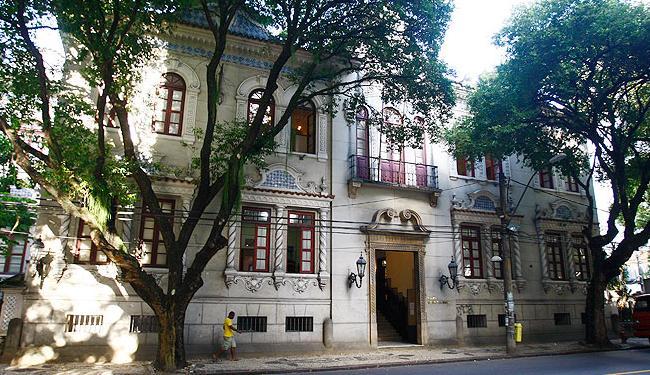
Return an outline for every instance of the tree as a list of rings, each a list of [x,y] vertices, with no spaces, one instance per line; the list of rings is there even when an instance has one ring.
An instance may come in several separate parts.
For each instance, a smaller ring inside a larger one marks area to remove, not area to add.
[[[589,223],[583,229],[593,266],[586,302],[586,342],[600,346],[608,344],[604,312],[604,291],[608,282],[618,275],[621,267],[637,249],[650,239],[650,225],[643,218],[648,203],[650,175],[650,43],[650,10],[647,5],[621,0],[569,0],[553,1],[542,0],[517,12],[508,25],[496,37],[496,43],[507,50],[507,58],[492,75],[482,78],[468,100],[471,115],[447,133],[453,151],[460,154],[492,153],[499,156],[514,154],[522,155],[526,163],[536,169],[544,167],[552,155],[563,152],[569,156],[560,167],[565,175],[572,176],[585,191],[589,202],[586,212]],[[595,204],[590,185],[593,178],[610,182],[613,200],[604,234],[595,227]],[[609,253],[604,249],[619,233],[617,219],[624,225],[621,243]],[[585,151],[587,143],[593,145],[594,151],[591,163]]]
[[[258,161],[273,148],[273,138],[286,125],[293,109],[316,96],[330,98],[334,110],[337,98],[348,97],[355,102],[361,97],[356,94],[363,85],[382,84],[384,101],[410,102],[417,112],[428,114],[426,128],[433,132],[449,115],[454,100],[445,65],[438,60],[438,53],[451,8],[447,0],[387,1],[311,1],[203,0],[195,4],[163,0],[138,0],[86,1],[54,0],[41,2],[19,1],[2,3],[0,10],[0,46],[3,52],[0,73],[0,129],[12,143],[15,162],[68,213],[88,224],[93,242],[120,269],[122,277],[153,310],[161,325],[155,367],[168,370],[185,366],[183,335],[185,311],[195,292],[203,285],[202,272],[209,260],[228,243],[223,233],[240,194],[240,177],[245,164]],[[172,221],[163,213],[149,173],[131,137],[132,120],[129,111],[141,67],[154,54],[156,41],[174,30],[174,16],[199,9],[214,38],[212,54],[207,62],[207,117],[194,173],[196,188],[191,206],[177,234],[172,230]],[[256,117],[244,124],[219,119],[220,76],[218,72],[227,45],[233,41],[228,37],[229,26],[239,12],[248,12],[270,30],[281,30],[269,47],[272,63]],[[156,219],[167,251],[168,285],[164,291],[127,250],[115,227],[116,207],[140,199]],[[49,71],[33,38],[33,31],[44,26],[48,17],[54,17],[76,53],[67,55],[68,63],[80,65],[83,80],[100,91],[92,103]],[[281,78],[291,80],[297,89],[284,112],[273,126],[263,126],[265,113]],[[211,202],[218,202],[217,215],[211,215],[210,233],[185,270],[182,261],[189,240]],[[105,112],[109,101],[117,117],[123,142],[120,156],[105,141]],[[38,128],[39,143],[28,142],[29,129]],[[94,118],[94,131],[84,126],[84,118]],[[419,123],[413,133],[422,132]],[[292,73],[282,73],[289,66]]]
[[[13,244],[17,244],[14,234],[15,232],[22,233],[28,232],[35,219],[35,215],[29,205],[36,203],[29,199],[11,196],[9,195],[11,186],[21,187],[26,184],[18,176],[18,171],[15,165],[11,162],[12,146],[8,139],[0,134],[0,205],[2,208],[0,211],[0,256],[5,256],[8,252]]]

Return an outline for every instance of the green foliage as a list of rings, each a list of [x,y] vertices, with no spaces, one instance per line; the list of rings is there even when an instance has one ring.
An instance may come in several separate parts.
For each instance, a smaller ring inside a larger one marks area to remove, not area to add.
[[[650,18],[647,6],[620,0],[562,0],[558,1],[539,1],[515,14],[511,22],[496,38],[496,43],[507,49],[507,61],[497,68],[496,73],[482,78],[468,100],[470,115],[446,134],[452,152],[474,156],[486,153],[501,156],[516,153],[521,154],[531,166],[538,168],[544,165],[552,155],[562,152],[570,157],[562,166],[567,174],[573,167],[587,167],[583,145],[589,141],[602,151],[604,164],[614,165],[617,153],[622,152],[629,161],[634,160],[647,168],[648,96],[648,81],[650,54]]]
[[[18,178],[18,170],[10,157],[13,150],[11,144],[5,136],[0,133],[0,256],[6,255],[10,245],[16,242],[10,232],[19,232],[24,233],[29,232],[31,225],[34,223],[35,217],[34,209],[30,206],[37,203],[30,199],[15,197],[9,195],[11,186],[24,187],[28,184]]]

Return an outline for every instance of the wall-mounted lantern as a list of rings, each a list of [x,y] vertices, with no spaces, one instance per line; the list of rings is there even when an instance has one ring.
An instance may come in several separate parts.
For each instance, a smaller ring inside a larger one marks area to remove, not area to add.
[[[449,275],[451,276],[441,275],[439,279],[440,284],[440,288],[443,289],[446,284],[450,289],[458,288],[458,281],[457,276],[458,266],[453,257],[448,265]],[[451,279],[451,284],[450,282]]]
[[[348,280],[349,288],[351,288],[353,284],[357,286],[357,288],[361,288],[362,284],[362,280],[365,274],[365,269],[367,263],[362,254],[361,254],[356,262],[357,274],[352,273],[348,276]]]

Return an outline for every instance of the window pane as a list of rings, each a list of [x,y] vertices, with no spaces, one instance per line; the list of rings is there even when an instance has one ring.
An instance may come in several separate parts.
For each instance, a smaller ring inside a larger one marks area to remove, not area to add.
[[[166,265],[166,255],[164,254],[160,254],[160,252],[157,256],[157,265]]]
[[[170,123],[169,128],[169,134],[179,134],[179,128],[178,124],[172,123]]]
[[[182,100],[183,91],[174,90],[173,93],[172,98],[174,101],[178,101]]]
[[[264,249],[258,249],[257,252],[257,258],[260,259],[265,259],[266,257],[266,250]]]
[[[174,111],[180,111],[181,109],[181,102],[179,101],[173,101],[171,106],[171,110]]]
[[[164,130],[164,123],[159,121],[156,121],[154,124],[154,131],[157,132],[163,132]]]

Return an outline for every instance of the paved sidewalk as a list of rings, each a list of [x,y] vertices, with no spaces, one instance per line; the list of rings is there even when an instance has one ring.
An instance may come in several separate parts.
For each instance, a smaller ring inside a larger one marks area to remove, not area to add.
[[[391,366],[410,365],[441,362],[482,360],[504,358],[504,346],[483,346],[481,347],[444,348],[415,347],[399,348],[384,348],[371,351],[321,354],[283,355],[259,357],[242,356],[240,361],[234,362],[226,360],[216,363],[204,358],[192,359],[188,367],[176,373],[183,374],[244,374],[301,373],[325,370],[339,370]],[[25,368],[9,367],[5,365],[0,365],[0,373],[11,375],[24,374],[61,374],[70,375],[85,374],[98,375],[155,374],[149,362],[140,361],[129,364],[103,364],[59,363],[47,364]],[[565,354],[592,351],[593,350],[576,342],[560,342],[558,343],[526,344],[518,346],[517,356],[532,356]],[[638,348],[650,348],[647,339],[629,339],[626,344],[621,344],[619,340],[614,340],[613,350],[620,350]]]

